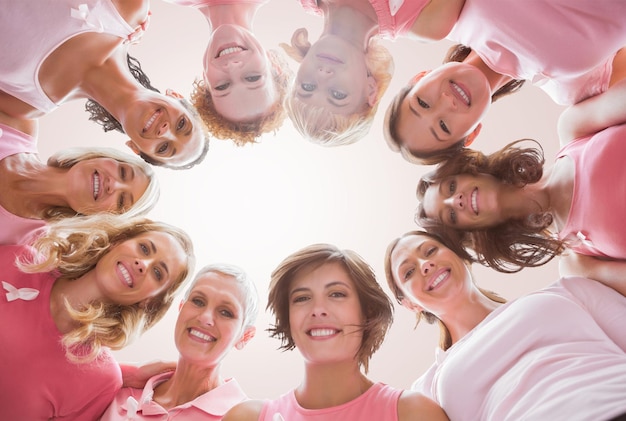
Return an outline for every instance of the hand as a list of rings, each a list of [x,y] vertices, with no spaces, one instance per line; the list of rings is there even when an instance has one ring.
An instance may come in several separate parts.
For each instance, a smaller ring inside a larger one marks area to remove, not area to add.
[[[174,371],[176,368],[176,363],[174,362],[155,361],[155,362],[148,363],[141,366],[126,364],[119,364],[122,371],[123,387],[143,388],[148,380],[155,375],[170,371]]]

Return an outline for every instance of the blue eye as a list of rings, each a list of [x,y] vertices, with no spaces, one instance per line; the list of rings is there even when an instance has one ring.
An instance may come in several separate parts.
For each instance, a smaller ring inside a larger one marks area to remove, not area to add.
[[[222,310],[221,309],[220,314],[228,318],[233,318],[234,316],[235,315],[231,312],[227,310]]]
[[[161,270],[157,267],[155,267],[153,271],[154,271],[155,277],[158,281],[161,281],[163,277]]]
[[[339,91],[331,90],[331,95],[334,99],[341,100],[345,99],[348,95]]]
[[[262,76],[260,75],[253,75],[255,76],[251,76],[245,77],[245,80],[249,82],[255,82],[261,79]]]
[[[229,82],[219,85],[215,86],[214,90],[221,91],[225,90],[230,86],[230,82]]]
[[[140,248],[143,254],[147,255],[149,254],[149,250],[147,246],[145,244],[141,243],[140,246]]]
[[[302,83],[301,86],[302,89],[307,92],[311,92],[315,90],[316,89],[316,85],[315,84],[307,83]]]

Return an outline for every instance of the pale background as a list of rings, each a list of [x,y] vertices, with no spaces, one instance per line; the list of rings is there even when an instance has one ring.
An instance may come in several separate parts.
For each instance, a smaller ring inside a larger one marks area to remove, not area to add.
[[[444,41],[429,45],[402,39],[383,42],[395,58],[396,68],[392,82],[384,97],[369,135],[356,144],[326,149],[303,140],[287,120],[277,134],[264,136],[258,144],[238,148],[230,142],[214,139],[205,161],[195,168],[183,172],[157,168],[162,188],[160,202],[148,216],[181,227],[192,236],[198,259],[198,267],[222,261],[243,267],[256,283],[261,294],[261,310],[257,324],[257,335],[243,351],[233,350],[224,362],[223,372],[226,377],[236,377],[249,396],[259,398],[275,397],[297,385],[302,376],[302,362],[298,351],[280,352],[278,340],[269,338],[266,329],[273,319],[264,310],[270,273],[283,258],[300,248],[313,243],[324,242],[355,250],[373,266],[384,289],[388,292],[383,269],[384,252],[390,240],[414,228],[413,213],[416,207],[415,188],[420,175],[430,168],[409,164],[388,148],[382,136],[382,122],[385,109],[397,91],[417,72],[438,65],[451,43]],[[169,87],[186,96],[191,92],[192,81],[202,73],[202,59],[210,30],[203,16],[196,10],[153,0],[151,25],[140,44],[131,47],[130,53],[138,58],[155,86],[163,92]],[[521,91],[494,104],[474,147],[492,151],[515,139],[527,137],[539,140],[545,148],[547,162],[552,162],[557,150],[556,121],[561,109],[537,88],[527,84]],[[381,349],[375,354],[370,366],[369,378],[406,389],[431,363],[438,336],[438,328],[423,324],[413,331],[414,315],[397,305],[394,323]],[[42,159],[65,147],[90,145],[110,146],[129,151],[123,143],[127,138],[118,132],[104,133],[97,124],[88,121],[82,100],[69,103],[42,119],[39,146]],[[279,42],[288,42],[294,29],[306,26],[312,43],[318,38],[324,20],[305,13],[296,0],[273,0],[259,10],[253,30],[266,48],[278,48]],[[558,276],[555,261],[545,266],[513,275],[506,275],[475,265],[473,271],[478,284],[511,299],[555,281]],[[173,342],[173,330],[178,306],[174,305],[162,321],[132,345],[116,354],[119,361],[140,363],[158,359],[175,360],[178,354]],[[289,59],[295,71],[297,64]]]

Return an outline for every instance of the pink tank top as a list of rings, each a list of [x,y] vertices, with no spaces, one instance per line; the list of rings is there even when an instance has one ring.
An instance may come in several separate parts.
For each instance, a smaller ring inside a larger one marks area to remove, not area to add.
[[[293,390],[283,395],[276,400],[266,401],[259,417],[259,421],[277,421],[279,414],[285,421],[296,421],[300,420],[313,421],[329,421],[333,420],[348,421],[373,420],[380,421],[398,421],[398,403],[402,390],[393,388],[382,383],[376,383],[368,389],[365,393],[353,400],[341,405],[328,408],[311,410],[302,407],[298,404]]]
[[[39,84],[39,70],[45,59],[64,42],[77,35],[88,32],[104,33],[127,39],[138,34],[119,14],[110,0],[0,0],[0,39],[4,40],[0,49],[2,56],[0,63],[0,89],[47,114],[58,106],[45,93]]]

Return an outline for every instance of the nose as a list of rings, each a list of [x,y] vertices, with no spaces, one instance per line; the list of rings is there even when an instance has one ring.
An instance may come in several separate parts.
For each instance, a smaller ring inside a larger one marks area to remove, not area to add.
[[[428,260],[424,260],[421,264],[421,272],[423,276],[427,275],[435,268],[435,264],[432,261]]]
[[[133,269],[137,272],[141,274],[145,274],[148,266],[148,262],[145,261],[145,259],[135,259],[135,261],[133,265]]]
[[[444,204],[453,208],[463,210],[465,206],[464,203],[464,198],[463,193],[458,193],[458,194],[451,196],[448,198],[444,199]]]
[[[323,303],[322,303],[318,301],[316,303],[315,301],[312,311],[312,316],[315,317],[326,317],[328,314]]]
[[[199,317],[199,321],[204,325],[213,326],[214,324],[214,320],[212,311],[208,310],[203,312],[202,312]]]
[[[164,121],[158,129],[157,131],[157,135],[158,137],[162,137],[170,131],[170,125],[168,121]]]
[[[318,77],[325,79],[330,77],[334,74],[334,70],[330,67],[324,66],[319,66],[317,72]]]

